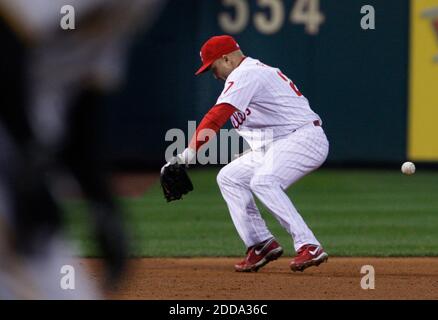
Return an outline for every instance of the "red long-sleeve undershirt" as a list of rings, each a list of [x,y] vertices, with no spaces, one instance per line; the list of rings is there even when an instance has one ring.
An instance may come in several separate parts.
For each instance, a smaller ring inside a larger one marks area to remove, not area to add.
[[[201,131],[204,129],[210,129],[217,133],[223,126],[237,109],[230,104],[226,103],[222,103],[212,107],[203,118],[196,130],[196,131],[190,142],[189,147],[195,150],[197,150],[204,144],[209,141],[209,130]]]

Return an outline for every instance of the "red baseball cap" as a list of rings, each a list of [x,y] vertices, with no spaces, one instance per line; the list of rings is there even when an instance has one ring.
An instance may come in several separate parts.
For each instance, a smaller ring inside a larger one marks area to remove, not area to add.
[[[237,43],[234,38],[228,35],[223,35],[219,36],[215,36],[206,41],[202,47],[200,53],[201,60],[203,64],[194,75],[198,75],[206,71],[211,65],[214,61],[220,58],[224,55],[228,54],[232,52],[241,49]]]

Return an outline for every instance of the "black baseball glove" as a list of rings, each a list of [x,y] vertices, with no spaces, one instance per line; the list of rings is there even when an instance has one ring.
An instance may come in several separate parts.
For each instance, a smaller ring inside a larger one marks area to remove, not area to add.
[[[191,181],[186,171],[186,168],[184,164],[174,163],[169,163],[161,169],[160,180],[164,195],[167,201],[168,202],[181,199],[183,194],[184,195],[193,190],[193,186]]]

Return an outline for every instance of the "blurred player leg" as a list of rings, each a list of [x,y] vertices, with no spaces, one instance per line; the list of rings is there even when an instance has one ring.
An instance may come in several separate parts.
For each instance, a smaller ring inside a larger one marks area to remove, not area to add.
[[[79,184],[91,207],[97,239],[108,264],[109,279],[114,280],[121,274],[128,249],[122,225],[121,214],[113,196],[109,181],[108,166],[103,158],[99,136],[102,119],[102,112],[104,96],[99,92],[92,90],[83,90],[74,101],[70,111],[66,140],[61,155],[61,163],[65,164]]]
[[[25,75],[25,53],[24,46],[6,24],[0,23],[0,32],[3,39],[2,44],[2,53],[6,58],[1,60],[3,74],[0,78],[0,86],[3,93],[0,97],[0,121],[3,126],[2,132],[3,138],[2,148],[3,156],[3,163],[1,163],[4,186],[8,190],[10,197],[9,201],[15,214],[10,217],[17,239],[17,250],[33,252],[38,245],[51,237],[51,232],[58,229],[60,222],[60,213],[51,196],[45,183],[43,174],[33,154],[31,132],[26,111],[27,101]]]
[[[50,194],[42,176],[32,163],[20,154],[21,149],[15,145],[9,134],[4,130],[0,122],[0,289],[0,299],[95,299],[99,298],[95,284],[86,277],[86,273],[73,257],[75,253],[62,240],[61,220],[60,211]],[[63,265],[69,265],[75,268],[75,290],[64,290],[60,284],[62,276],[60,272]]]

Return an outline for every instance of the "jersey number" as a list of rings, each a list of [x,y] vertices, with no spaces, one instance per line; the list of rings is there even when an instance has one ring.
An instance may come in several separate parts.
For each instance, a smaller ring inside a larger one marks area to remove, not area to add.
[[[234,85],[234,81],[230,81],[229,83],[228,81],[229,85],[223,93],[223,95]]]
[[[292,80],[291,80],[287,77],[280,71],[277,71],[278,75],[285,81],[288,82],[289,85],[299,98],[303,94],[301,93],[293,82]]]

